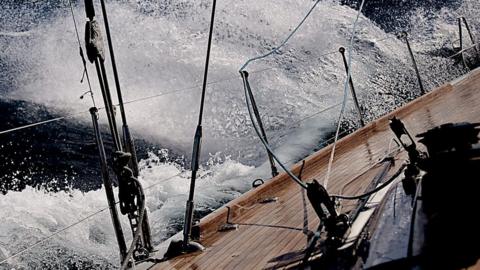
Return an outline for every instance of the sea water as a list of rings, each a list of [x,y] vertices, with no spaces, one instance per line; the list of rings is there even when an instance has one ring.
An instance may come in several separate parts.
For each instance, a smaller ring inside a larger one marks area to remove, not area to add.
[[[181,229],[190,176],[189,161],[198,113],[211,7],[211,1],[125,0],[107,2],[112,35],[130,128],[144,150],[140,163],[140,179],[145,189],[154,244],[158,244]],[[1,265],[0,269],[112,269],[118,267],[119,257],[103,188],[98,188],[101,182],[100,174],[84,172],[84,158],[63,159],[66,149],[41,143],[63,135],[57,126],[44,125],[34,130],[30,134],[46,134],[43,138],[29,140],[29,149],[14,154],[7,144],[24,138],[12,134],[7,143],[0,136],[0,147],[5,168],[19,168],[4,174],[1,181],[15,182],[20,188],[6,189],[0,197],[0,260],[26,248],[46,237],[94,213],[99,213]],[[314,2],[306,0],[268,1],[226,0],[218,2],[203,125],[204,133],[200,170],[195,199],[198,212],[204,215],[248,190],[255,178],[269,179],[270,172],[264,149],[255,136],[248,117],[238,68],[248,59],[265,53],[277,46],[302,19]],[[284,162],[290,165],[321,147],[334,131],[342,100],[345,72],[338,47],[347,46],[356,14],[356,1],[321,1],[290,42],[277,53],[248,67],[252,87],[272,146]],[[79,82],[83,72],[70,10],[67,1],[22,2],[6,0],[0,4],[0,98],[7,111],[14,110],[14,114],[0,116],[21,125],[75,112],[81,112],[65,121],[62,127],[75,126],[75,143],[91,146],[95,152],[88,109],[92,104],[88,95],[78,99],[89,87]],[[456,17],[463,15],[468,19],[473,30],[480,29],[480,22],[476,16],[480,6],[477,1],[438,1],[434,3],[397,3],[381,4],[367,0],[367,6],[359,21],[352,53],[352,76],[367,120],[372,120],[418,96],[419,88],[404,41],[395,34],[407,30],[425,88],[431,89],[468,71],[448,57],[458,36]],[[83,3],[74,1],[73,5],[82,43],[85,19]],[[88,69],[96,102],[101,107],[101,96],[94,67],[89,64]],[[344,130],[358,127],[353,104],[349,100]],[[50,176],[60,159],[74,169],[60,172],[66,177]],[[58,157],[30,168],[32,154]],[[121,219],[127,240],[132,239],[127,220]],[[49,185],[30,185],[31,174]],[[101,109],[100,120],[105,126],[106,117]],[[99,163],[94,154],[88,164]],[[101,11],[97,4],[97,16],[101,23]],[[61,191],[50,188],[62,184]]]

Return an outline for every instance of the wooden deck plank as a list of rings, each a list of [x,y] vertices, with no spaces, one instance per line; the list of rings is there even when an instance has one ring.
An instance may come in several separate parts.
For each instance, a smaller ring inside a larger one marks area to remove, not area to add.
[[[263,218],[259,220],[255,217],[253,220],[249,219],[244,220],[242,223],[251,223],[267,225],[277,225],[292,226],[288,222],[288,217],[291,217],[291,214],[296,212],[296,207],[290,203],[291,198],[287,198],[278,193],[279,197],[279,203],[285,208],[277,208],[274,214],[268,209],[262,213],[259,213]],[[259,235],[265,235],[263,236],[271,235],[273,230],[278,235],[274,228],[262,227],[253,226],[254,228],[248,228],[252,226],[247,226],[246,231],[252,231],[248,234],[250,237],[243,240],[244,244],[240,246],[236,245],[230,245],[226,247],[227,250],[230,246],[237,249],[241,250],[248,251],[248,246],[256,246],[258,243],[255,241],[262,238],[254,238]],[[285,189],[287,191],[291,188],[299,188],[293,184],[289,184],[289,188]],[[272,206],[276,206],[277,203],[272,203]],[[232,258],[233,263],[234,265],[236,260]],[[234,235],[235,238],[239,238],[238,235]],[[276,216],[284,217],[282,218],[276,218]],[[240,227],[245,227],[245,225],[240,225]],[[301,230],[296,232],[301,234]],[[243,239],[243,233],[242,236]]]
[[[363,191],[381,168],[377,160],[383,156],[393,135],[388,126],[388,120],[394,116],[401,119],[413,136],[435,126],[449,122],[480,122],[480,71],[476,70],[464,78],[443,86],[379,119],[370,123],[365,127],[344,138],[337,143],[336,154],[332,169],[328,191],[334,193],[356,194]],[[224,206],[201,220],[202,242],[207,248],[206,252],[182,256],[156,265],[151,269],[262,269],[271,258],[293,251],[303,249],[306,244],[306,236],[300,231],[274,229],[266,227],[241,225],[237,231],[218,233],[217,228],[227,220],[227,211]],[[303,228],[303,206],[299,189],[285,174],[281,174],[263,185],[246,193],[228,204],[232,209],[231,221],[241,223],[250,223],[287,226]],[[322,184],[331,149],[329,146],[307,158],[303,178],[308,180],[318,179]],[[309,229],[313,230],[318,221],[317,217],[308,202]],[[258,198],[279,197],[279,202],[263,205],[258,203]],[[297,173],[301,164],[296,164],[292,169]],[[358,178],[346,187],[343,187],[354,178]],[[352,209],[346,204],[345,210]],[[398,162],[392,172],[399,166]],[[470,269],[478,269],[477,265]]]

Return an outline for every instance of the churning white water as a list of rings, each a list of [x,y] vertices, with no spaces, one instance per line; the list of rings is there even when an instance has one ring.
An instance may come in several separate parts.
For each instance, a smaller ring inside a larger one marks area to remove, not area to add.
[[[119,73],[125,100],[134,102],[126,104],[129,123],[135,136],[159,144],[178,155],[189,157],[197,118],[211,6],[210,1],[183,0],[179,1],[152,0],[136,1],[107,1]],[[299,22],[314,3],[308,0],[263,1],[225,0],[218,3],[205,112],[202,157],[203,163],[196,195],[197,209],[207,213],[249,189],[253,178],[268,178],[269,173],[264,151],[255,137],[249,122],[238,69],[247,59],[265,53],[280,43]],[[347,44],[356,11],[333,0],[321,2],[293,39],[277,54],[249,66],[251,82],[271,143],[282,159],[291,164],[311,153],[333,130],[340,107],[330,107],[341,102],[345,73],[338,48]],[[12,80],[13,90],[0,92],[2,99],[20,99],[42,104],[62,114],[87,110],[92,105],[87,97],[80,101],[79,96],[88,90],[86,84],[79,84],[83,69],[79,57],[75,34],[67,6],[63,5],[41,22],[24,31],[0,30],[0,35],[11,41],[0,44],[2,58],[17,62],[21,71]],[[405,44],[392,33],[387,33],[363,15],[360,20],[353,53],[352,74],[361,101],[370,120],[405,102],[418,88]],[[10,192],[0,197],[0,260],[73,223],[107,206],[104,190],[50,193],[32,188],[18,192]],[[7,263],[0,265],[0,269],[96,268],[115,268],[118,264],[117,248],[108,209],[50,239]],[[476,0],[462,2],[456,9],[444,8],[433,13],[426,8],[408,14],[416,27],[409,31],[426,88],[430,89],[463,73],[464,69],[453,67],[454,61],[432,52],[448,46],[457,38],[455,17],[461,14],[470,19],[473,28],[480,29],[479,23],[474,16],[480,7]],[[150,153],[148,158],[141,161],[141,181],[145,187],[153,236],[156,244],[179,229],[183,216],[190,175],[189,169],[172,162],[162,162],[170,155],[167,149]],[[88,65],[97,104],[101,99],[93,65]],[[74,8],[81,35],[83,35],[84,13],[82,3]],[[74,120],[89,126],[89,113],[75,116]],[[123,220],[124,234],[131,238],[127,222]],[[105,122],[103,111],[100,118]]]

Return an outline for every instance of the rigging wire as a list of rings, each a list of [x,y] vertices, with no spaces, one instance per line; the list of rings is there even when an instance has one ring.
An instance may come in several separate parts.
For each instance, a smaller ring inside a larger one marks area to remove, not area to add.
[[[478,48],[478,46],[480,43],[476,43],[474,44],[469,47],[463,49],[448,57],[446,58],[450,59],[462,54],[467,51],[473,49]]]
[[[336,148],[336,144],[338,140],[338,135],[340,131],[341,123],[343,120],[346,105],[348,98],[349,81],[351,77],[352,65],[351,67],[352,57],[352,51],[353,47],[354,39],[356,35],[356,29],[359,18],[365,2],[365,0],[362,0],[355,20],[353,25],[352,30],[351,36],[348,48],[348,62],[347,66],[350,67],[347,72],[347,77],[344,84],[344,97],[340,114],[339,119],[337,125],[336,134],[331,153],[323,186],[327,190],[329,180],[334,157]]]
[[[124,104],[128,104],[135,103],[167,95],[182,92],[186,92],[195,90],[200,89],[202,85],[198,84],[197,85],[191,86],[184,88],[179,89],[157,94],[139,98],[130,100],[125,102],[124,103]],[[208,82],[207,85],[212,85],[234,80],[238,78],[238,76],[231,76],[220,79]],[[269,67],[271,68],[267,68],[256,70],[257,71],[252,71],[252,73],[259,73],[275,69],[278,69],[274,67]]]
[[[143,226],[146,210],[145,204],[145,200],[143,200],[141,204],[141,208],[138,221],[138,224],[141,224],[138,228],[133,237],[131,244],[127,253],[124,258],[120,268],[120,270],[126,270],[130,263],[133,263],[129,260],[131,259],[133,254],[136,250],[136,246],[139,240],[143,230]]]
[[[105,207],[105,208],[99,210],[81,219],[76,222],[69,225],[39,240],[30,246],[8,257],[1,261],[0,260],[0,265],[6,262],[11,259],[16,257],[28,251],[52,238],[61,233],[66,231],[71,228],[79,224],[80,224],[94,216],[101,213],[106,210],[110,208],[109,207]]]
[[[90,80],[86,64],[86,62],[80,39],[80,37],[74,13],[73,6],[71,2],[71,0],[68,0],[69,5],[76,34],[77,40],[79,46],[79,50],[83,65],[84,68],[81,81],[82,84],[84,77],[84,75],[87,80],[88,88],[89,86],[89,91],[85,93],[81,96],[80,95],[81,100],[85,94],[89,93],[92,100],[93,106],[94,107],[96,107],[96,104],[94,96],[92,89]]]
[[[289,126],[285,128],[286,131],[277,135],[276,136],[276,137],[280,138],[295,132],[296,130],[297,132],[296,126],[302,122],[312,118],[320,114],[321,114],[341,105],[341,103],[338,103],[334,105],[323,109],[307,116],[291,123]],[[323,141],[323,143],[326,143],[335,138],[333,137]],[[341,136],[346,133],[350,131],[351,130],[345,130],[339,135]],[[281,145],[280,145],[276,147],[272,147],[273,151],[281,147]],[[291,160],[284,162],[287,163],[293,160]]]
[[[335,108],[341,105],[342,104],[341,102],[320,110],[316,112],[298,120],[291,123],[290,127],[293,128],[294,126],[314,117],[325,112]],[[283,134],[281,135],[285,135],[287,134]]]

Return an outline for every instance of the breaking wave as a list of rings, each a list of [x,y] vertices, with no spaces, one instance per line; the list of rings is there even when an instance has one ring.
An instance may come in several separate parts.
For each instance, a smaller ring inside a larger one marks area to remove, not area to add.
[[[189,183],[188,163],[196,121],[211,1],[132,0],[107,2],[120,75],[125,96],[128,119],[135,136],[154,145],[161,145],[160,150],[147,149],[141,163],[141,182],[145,186],[154,242],[158,243],[180,230]],[[219,4],[206,104],[202,164],[196,195],[197,210],[202,214],[210,212],[249,189],[253,178],[268,178],[269,173],[264,152],[250,126],[237,70],[247,59],[270,50],[291,31],[312,5],[313,1],[264,1],[253,4],[249,1],[227,0]],[[322,142],[331,135],[340,107],[331,107],[341,101],[345,73],[337,47],[346,45],[356,10],[337,1],[327,0],[320,3],[310,18],[286,47],[272,57],[251,66],[251,81],[270,141],[283,160],[290,164],[301,159],[322,146]],[[476,14],[480,7],[478,2],[465,0],[454,5],[416,6],[401,17],[402,25],[395,29],[394,17],[371,20],[368,13],[360,19],[353,53],[352,76],[368,121],[373,119],[414,98],[419,90],[405,44],[394,35],[400,30],[408,29],[426,88],[431,89],[466,72],[465,68],[447,57],[453,50],[451,45],[457,38],[456,17],[462,15],[470,19],[473,29],[480,29]],[[64,2],[48,1],[40,7],[33,4],[18,5],[11,1],[4,1],[0,19],[15,15],[19,20],[6,22],[0,30],[0,98],[6,102],[23,101],[43,106],[58,115],[87,110],[90,105],[88,98],[80,100],[79,96],[87,90],[85,85],[79,83],[82,72],[75,35],[67,7]],[[0,197],[0,216],[4,217],[0,227],[0,260],[107,206],[103,189],[78,189],[56,192],[27,186],[22,191],[11,191]],[[110,269],[118,266],[117,246],[107,209],[3,265],[0,268],[37,269],[59,268],[80,269]],[[89,114],[85,113],[68,120],[89,131]],[[101,100],[93,69],[89,65],[96,101]],[[357,126],[353,109],[347,118],[347,128]],[[76,18],[84,18],[82,3],[76,3],[75,9]],[[125,234],[131,238],[126,220],[122,220]],[[80,174],[72,182],[88,181]],[[79,128],[80,137],[92,136]],[[58,136],[46,126],[49,135]]]

